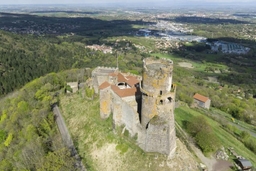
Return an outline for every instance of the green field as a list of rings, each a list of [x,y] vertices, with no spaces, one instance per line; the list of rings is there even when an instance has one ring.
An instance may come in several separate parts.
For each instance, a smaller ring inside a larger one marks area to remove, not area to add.
[[[174,61],[174,63],[178,64],[180,62],[186,62],[191,63],[194,68],[193,69],[193,70],[198,71],[205,71],[206,67],[211,67],[218,70],[220,69],[224,70],[228,67],[222,64],[218,64],[213,62],[206,62],[207,61],[212,61],[216,60],[216,57],[220,57],[219,56],[211,54],[205,54],[205,60],[203,60],[204,62],[198,61],[197,62],[189,59],[184,58],[180,56],[173,54],[168,54],[156,53],[152,53],[151,56],[156,57],[165,58],[170,59]]]
[[[233,147],[236,152],[240,155],[246,158],[252,162],[255,167],[256,163],[256,155],[251,151],[246,148],[243,143],[238,140],[233,136],[221,127],[220,123],[217,122],[208,117],[205,117],[210,126],[214,129],[213,130],[219,139],[222,145],[223,146],[227,148],[228,147]],[[200,116],[204,116],[204,114],[194,110],[187,107],[180,107],[175,110],[175,119],[182,128],[185,129],[185,123],[186,121],[190,121],[193,117]]]

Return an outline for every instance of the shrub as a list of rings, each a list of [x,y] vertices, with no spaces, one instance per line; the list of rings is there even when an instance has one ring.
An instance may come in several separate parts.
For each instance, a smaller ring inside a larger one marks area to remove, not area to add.
[[[211,129],[202,129],[201,131],[197,133],[195,138],[196,142],[200,148],[201,148],[204,153],[207,153],[215,151],[219,146],[219,142],[216,136]]]
[[[240,134],[240,137],[244,140],[250,138],[251,135],[249,135],[251,134],[246,131],[242,131]]]
[[[246,147],[250,149],[250,150],[256,154],[256,140],[252,138],[247,138],[249,139],[244,140],[244,143]]]
[[[208,124],[206,119],[202,116],[197,116],[199,117],[195,117],[188,123],[187,128],[188,132],[194,137],[197,144],[201,149],[204,152],[202,153],[207,153],[215,151],[219,146],[220,145],[219,140],[214,133],[210,125]]]

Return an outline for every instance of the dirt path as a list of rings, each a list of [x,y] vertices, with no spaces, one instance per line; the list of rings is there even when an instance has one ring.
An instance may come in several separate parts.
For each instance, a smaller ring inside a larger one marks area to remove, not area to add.
[[[185,68],[194,68],[192,64],[187,62],[179,62],[178,65]]]
[[[201,161],[204,165],[205,164],[208,169],[208,171],[215,171],[215,167],[214,166],[219,162],[213,157],[209,158],[205,157],[203,153],[202,154],[201,150],[196,147],[191,143],[189,144],[192,149],[196,155]]]
[[[191,149],[192,149],[195,154],[200,160],[208,169],[208,171],[215,171],[214,168],[214,166],[219,162],[213,157],[209,158],[205,157],[203,153],[202,154],[201,150],[196,147],[193,143],[188,141],[188,139],[189,139],[187,135],[178,124],[176,121],[176,130],[179,131],[180,131],[182,137],[183,136],[185,140],[186,142],[187,140],[187,146],[188,144]]]

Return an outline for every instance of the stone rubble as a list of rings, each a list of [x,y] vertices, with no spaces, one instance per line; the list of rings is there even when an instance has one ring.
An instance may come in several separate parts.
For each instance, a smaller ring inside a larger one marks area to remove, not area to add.
[[[216,159],[222,160],[226,160],[226,162],[229,158],[229,155],[225,152],[225,148],[223,146],[221,149],[216,152]]]

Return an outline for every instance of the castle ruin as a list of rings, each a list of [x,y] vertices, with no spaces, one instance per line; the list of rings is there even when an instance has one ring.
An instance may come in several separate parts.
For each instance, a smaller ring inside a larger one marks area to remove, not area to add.
[[[93,86],[95,90],[100,96],[100,114],[101,118],[106,119],[113,113],[113,119],[114,127],[123,125],[129,132],[131,136],[138,136],[137,142],[140,148],[141,148],[146,152],[157,152],[170,156],[174,154],[176,147],[176,140],[174,118],[174,108],[176,88],[172,82],[173,61],[166,59],[145,58],[143,61],[143,73],[142,77],[130,74],[122,73],[115,68],[97,67],[92,73]]]

